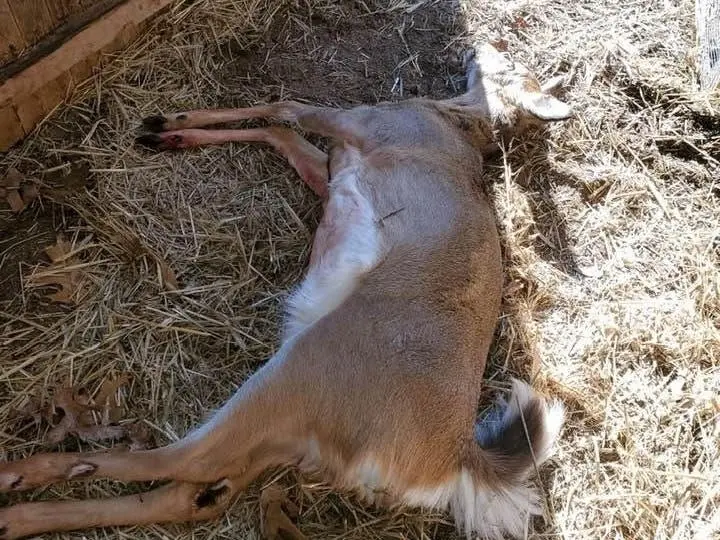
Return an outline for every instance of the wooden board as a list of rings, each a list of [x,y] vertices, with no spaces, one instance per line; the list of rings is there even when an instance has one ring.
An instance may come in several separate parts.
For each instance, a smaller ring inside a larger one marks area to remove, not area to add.
[[[24,136],[24,131],[20,120],[14,107],[9,105],[5,107],[0,107],[0,126],[3,126],[0,130],[0,148],[6,148]]]
[[[104,15],[71,38],[56,50],[0,85],[0,111],[3,115],[2,120],[15,118],[15,124],[8,126],[6,131],[0,139],[0,152],[5,151],[22,137],[30,133],[37,123],[63,99],[69,85],[78,84],[89,75],[100,54],[113,51],[123,47],[138,35],[146,21],[177,0],[128,0]]]
[[[17,54],[27,45],[16,22],[7,0],[0,0],[0,66],[9,60],[15,58]]]
[[[698,64],[701,87],[705,90],[712,90],[720,88],[720,0],[696,0],[696,16],[698,47]]]
[[[56,50],[65,42],[85,27],[126,0],[92,0],[91,5],[83,6],[76,0],[65,0],[61,2],[54,0],[46,0],[56,27],[39,41],[27,49],[20,55],[15,54],[13,60],[0,67],[0,83],[19,73],[43,57]],[[56,7],[50,9],[51,5]]]
[[[47,6],[52,18],[57,22],[61,22],[67,18],[70,15],[79,11],[81,7],[81,0],[46,0]]]
[[[45,0],[8,0],[10,9],[27,45],[31,45],[37,42],[53,29],[54,22],[49,13]]]

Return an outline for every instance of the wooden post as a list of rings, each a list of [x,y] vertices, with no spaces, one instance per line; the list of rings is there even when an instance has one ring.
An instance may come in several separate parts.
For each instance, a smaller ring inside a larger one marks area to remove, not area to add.
[[[698,48],[698,63],[700,84],[702,89],[711,91],[720,87],[720,0],[696,0],[696,17]]]

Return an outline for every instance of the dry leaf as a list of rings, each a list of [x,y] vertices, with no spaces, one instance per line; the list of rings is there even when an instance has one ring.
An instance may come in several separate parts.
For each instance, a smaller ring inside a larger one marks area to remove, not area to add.
[[[509,46],[507,40],[501,38],[491,42],[491,45],[496,48],[499,52],[507,52]]]
[[[6,173],[5,177],[0,181],[0,185],[8,188],[15,189],[19,189],[22,181],[24,177],[18,170],[14,168],[10,168]]]
[[[119,421],[122,416],[122,409],[116,398],[117,390],[121,387],[126,385],[130,380],[129,374],[123,373],[113,380],[108,379],[104,380],[93,401],[94,401],[96,408],[102,411],[104,422],[114,423]]]
[[[25,203],[20,195],[17,190],[11,188],[7,193],[5,198],[10,207],[13,212],[18,213],[23,211],[25,207]]]
[[[160,270],[160,275],[162,284],[167,290],[174,291],[178,290],[178,284],[177,279],[175,273],[168,263],[157,256],[156,260]]]
[[[281,532],[286,534],[286,536],[295,540],[305,540],[306,536],[302,534],[296,526],[288,516],[295,517],[299,514],[299,508],[287,498],[283,490],[276,485],[270,485],[262,491],[260,499],[261,512],[262,516],[261,527],[262,536],[267,540],[281,538]]]
[[[130,375],[127,373],[123,373],[113,379],[105,379],[101,385],[93,400],[96,406],[101,407],[109,406],[112,401],[117,405],[119,404],[116,399],[116,393],[119,388],[129,383],[130,379]]]
[[[66,387],[55,393],[53,397],[50,409],[51,414],[49,420],[53,428],[48,432],[47,439],[49,443],[57,443],[65,439],[69,434],[77,432],[77,430],[93,423],[92,410],[83,401],[83,390],[71,387]]]
[[[56,244],[46,247],[45,250],[52,263],[49,267],[30,276],[28,282],[30,286],[38,287],[55,286],[58,290],[45,296],[52,302],[71,304],[77,304],[77,293],[81,290],[82,280],[82,272],[78,269],[72,267],[79,265],[80,261],[75,257],[70,255],[72,251],[72,245],[61,236],[58,236]]]
[[[36,184],[27,184],[22,187],[22,199],[25,205],[29,205],[33,201],[39,197],[39,190]]]
[[[132,451],[146,450],[152,447],[153,438],[151,432],[145,424],[135,423],[129,426],[127,430],[127,435],[130,441],[129,449]]]
[[[512,28],[517,30],[518,29],[523,29],[528,27],[529,25],[526,20],[522,17],[517,17],[513,23],[511,25]]]
[[[123,438],[126,434],[126,428],[117,424],[122,415],[122,410],[117,401],[115,395],[118,389],[129,381],[128,374],[122,374],[116,378],[104,380],[93,400],[84,388],[69,387],[63,388],[54,395],[50,408],[51,413],[47,418],[52,427],[48,434],[48,442],[57,443],[63,440],[69,435],[75,435],[85,441],[96,441]]]
[[[71,252],[72,248],[71,244],[67,241],[61,236],[57,237],[56,244],[46,247],[45,250],[46,253],[53,263],[63,262]]]
[[[29,204],[39,196],[39,190],[36,184],[25,182],[22,174],[12,167],[0,181],[0,198],[5,199],[13,212],[18,213],[23,211],[26,207]]]
[[[79,272],[73,271],[71,272],[57,272],[31,276],[31,284],[38,287],[45,286],[56,286],[60,288],[57,291],[46,295],[46,298],[54,302],[60,303],[75,304],[75,294],[80,286]]]
[[[18,417],[31,419],[38,424],[44,420],[50,427],[46,439],[48,443],[55,444],[73,435],[85,441],[117,440],[128,437],[130,450],[149,449],[152,439],[151,434],[147,427],[138,423],[122,425],[117,424],[123,412],[116,397],[117,390],[128,383],[130,379],[129,374],[122,374],[115,378],[104,380],[93,398],[84,387],[64,387],[56,392],[49,403],[45,404],[33,396],[16,412]]]
[[[73,432],[77,437],[86,442],[94,441],[115,440],[122,439],[126,434],[126,430],[124,426],[118,425],[94,425],[90,426],[81,426]]]

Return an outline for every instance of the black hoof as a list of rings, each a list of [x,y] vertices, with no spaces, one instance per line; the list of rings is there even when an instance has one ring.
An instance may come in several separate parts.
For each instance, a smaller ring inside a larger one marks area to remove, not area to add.
[[[163,138],[156,134],[145,134],[140,136],[135,139],[136,144],[143,146],[147,148],[154,149],[158,150],[163,148]]]
[[[194,502],[197,508],[202,508],[215,505],[222,496],[229,491],[229,487],[224,480],[208,487],[196,495]]]
[[[21,487],[23,480],[23,476],[19,476],[18,478],[11,483],[10,488],[12,490],[17,490]]]
[[[161,115],[154,115],[144,118],[142,121],[143,128],[148,131],[158,133],[166,130],[165,125],[166,127],[167,118]]]

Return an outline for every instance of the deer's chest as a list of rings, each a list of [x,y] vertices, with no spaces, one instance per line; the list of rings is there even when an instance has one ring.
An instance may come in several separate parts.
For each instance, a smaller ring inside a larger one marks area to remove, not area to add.
[[[288,300],[285,330],[285,339],[297,334],[340,306],[355,289],[361,276],[373,268],[380,260],[382,248],[375,209],[359,188],[360,176],[365,172],[360,154],[356,149],[346,148],[333,164],[333,173],[330,184],[329,195],[321,222],[315,235],[309,268],[304,279]]]

